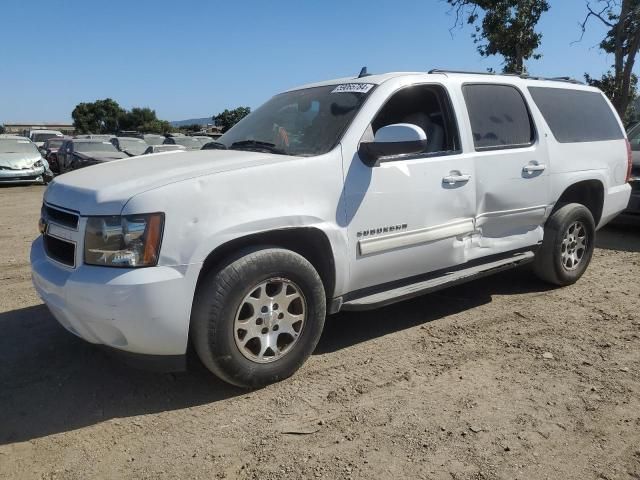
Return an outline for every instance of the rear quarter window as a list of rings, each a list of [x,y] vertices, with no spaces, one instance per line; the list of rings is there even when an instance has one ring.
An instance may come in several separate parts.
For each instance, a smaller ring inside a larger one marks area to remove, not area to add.
[[[474,143],[476,150],[486,150],[523,147],[531,145],[535,139],[535,132],[527,106],[521,92],[516,88],[510,85],[488,84],[468,84],[463,87],[463,93],[468,112],[471,125]]]
[[[572,143],[615,140],[624,139],[624,134],[613,111],[603,96],[600,92],[543,87],[528,87],[529,92],[552,132],[557,141],[561,143]]]

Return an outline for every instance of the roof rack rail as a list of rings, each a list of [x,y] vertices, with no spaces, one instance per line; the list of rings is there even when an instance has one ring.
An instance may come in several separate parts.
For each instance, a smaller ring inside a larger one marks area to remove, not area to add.
[[[576,84],[583,84],[585,83],[567,76],[549,77],[531,76],[527,74],[505,73],[498,73],[483,71],[447,70],[449,69],[432,69],[427,72],[430,74],[445,73],[462,74],[487,75],[491,75],[495,76],[499,75],[517,77],[524,79],[537,80],[566,82]]]

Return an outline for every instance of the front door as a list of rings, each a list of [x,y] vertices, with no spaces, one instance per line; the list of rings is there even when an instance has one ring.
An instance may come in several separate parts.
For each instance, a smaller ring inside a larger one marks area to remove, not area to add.
[[[465,248],[474,229],[476,186],[473,155],[461,153],[459,136],[452,106],[445,88],[437,85],[414,85],[396,92],[374,118],[363,139],[370,140],[380,127],[397,123],[412,123],[423,129],[427,135],[428,145],[426,153],[413,156],[387,160],[374,167],[365,166],[355,151],[345,176],[345,192],[346,218],[350,252],[350,291],[355,291],[404,279],[462,263],[466,260]],[[343,155],[351,156],[352,152],[343,151]]]

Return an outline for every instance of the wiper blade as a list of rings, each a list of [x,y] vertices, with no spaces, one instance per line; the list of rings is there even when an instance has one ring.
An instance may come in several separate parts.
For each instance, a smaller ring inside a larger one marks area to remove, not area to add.
[[[231,144],[230,148],[244,149],[248,148],[253,149],[257,149],[259,150],[277,154],[288,155],[285,151],[276,147],[274,143],[252,140],[245,140],[243,141],[238,141]]]
[[[208,147],[205,149],[221,149],[226,150],[227,146],[223,143],[215,141],[211,141],[213,142],[208,142],[203,145],[203,148]]]

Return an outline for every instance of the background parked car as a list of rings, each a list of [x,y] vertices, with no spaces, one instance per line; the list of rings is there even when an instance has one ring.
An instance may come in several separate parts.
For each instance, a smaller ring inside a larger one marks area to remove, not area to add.
[[[115,138],[115,135],[107,134],[83,134],[81,135],[76,135],[75,138],[78,139],[89,139],[105,141],[109,141],[114,138]]]
[[[184,136],[172,136],[165,139],[164,144],[173,145],[180,145],[184,146],[188,150],[200,150],[204,144],[201,141],[194,137]]]
[[[181,151],[185,151],[187,148],[181,145],[167,144],[161,145],[149,145],[143,154],[148,154],[168,152]]]
[[[41,130],[31,130],[29,134],[29,139],[36,144],[37,147],[41,147],[45,141],[51,138],[58,137],[63,137],[63,135],[60,131],[54,130],[47,130],[43,129]]]
[[[46,140],[40,150],[43,156],[47,161],[52,172],[58,174],[56,173],[60,173],[58,165],[57,154],[58,150],[66,140],[70,140],[70,137],[58,137],[56,136]]]
[[[142,155],[149,145],[142,139],[131,137],[116,137],[111,139],[111,143],[120,151],[125,153],[129,156],[133,156]]]
[[[632,166],[630,182],[632,189],[630,200],[626,210],[621,213],[617,220],[620,222],[640,222],[640,123],[633,126],[627,133],[631,148],[632,154]]]
[[[201,145],[201,150],[204,145],[205,145],[212,142],[214,140],[210,137],[205,135],[195,135],[190,138],[193,138],[199,141]]]
[[[45,166],[40,152],[35,144],[25,137],[18,136],[2,135],[0,138],[0,183],[32,183],[44,181],[43,176],[45,172]]]
[[[154,134],[143,134],[139,137],[141,138],[149,145],[162,145],[164,142],[166,137],[162,135]]]
[[[65,141],[57,152],[59,172],[62,173],[95,164],[117,159],[128,158],[127,153],[119,152],[111,142],[92,139],[73,139]]]

